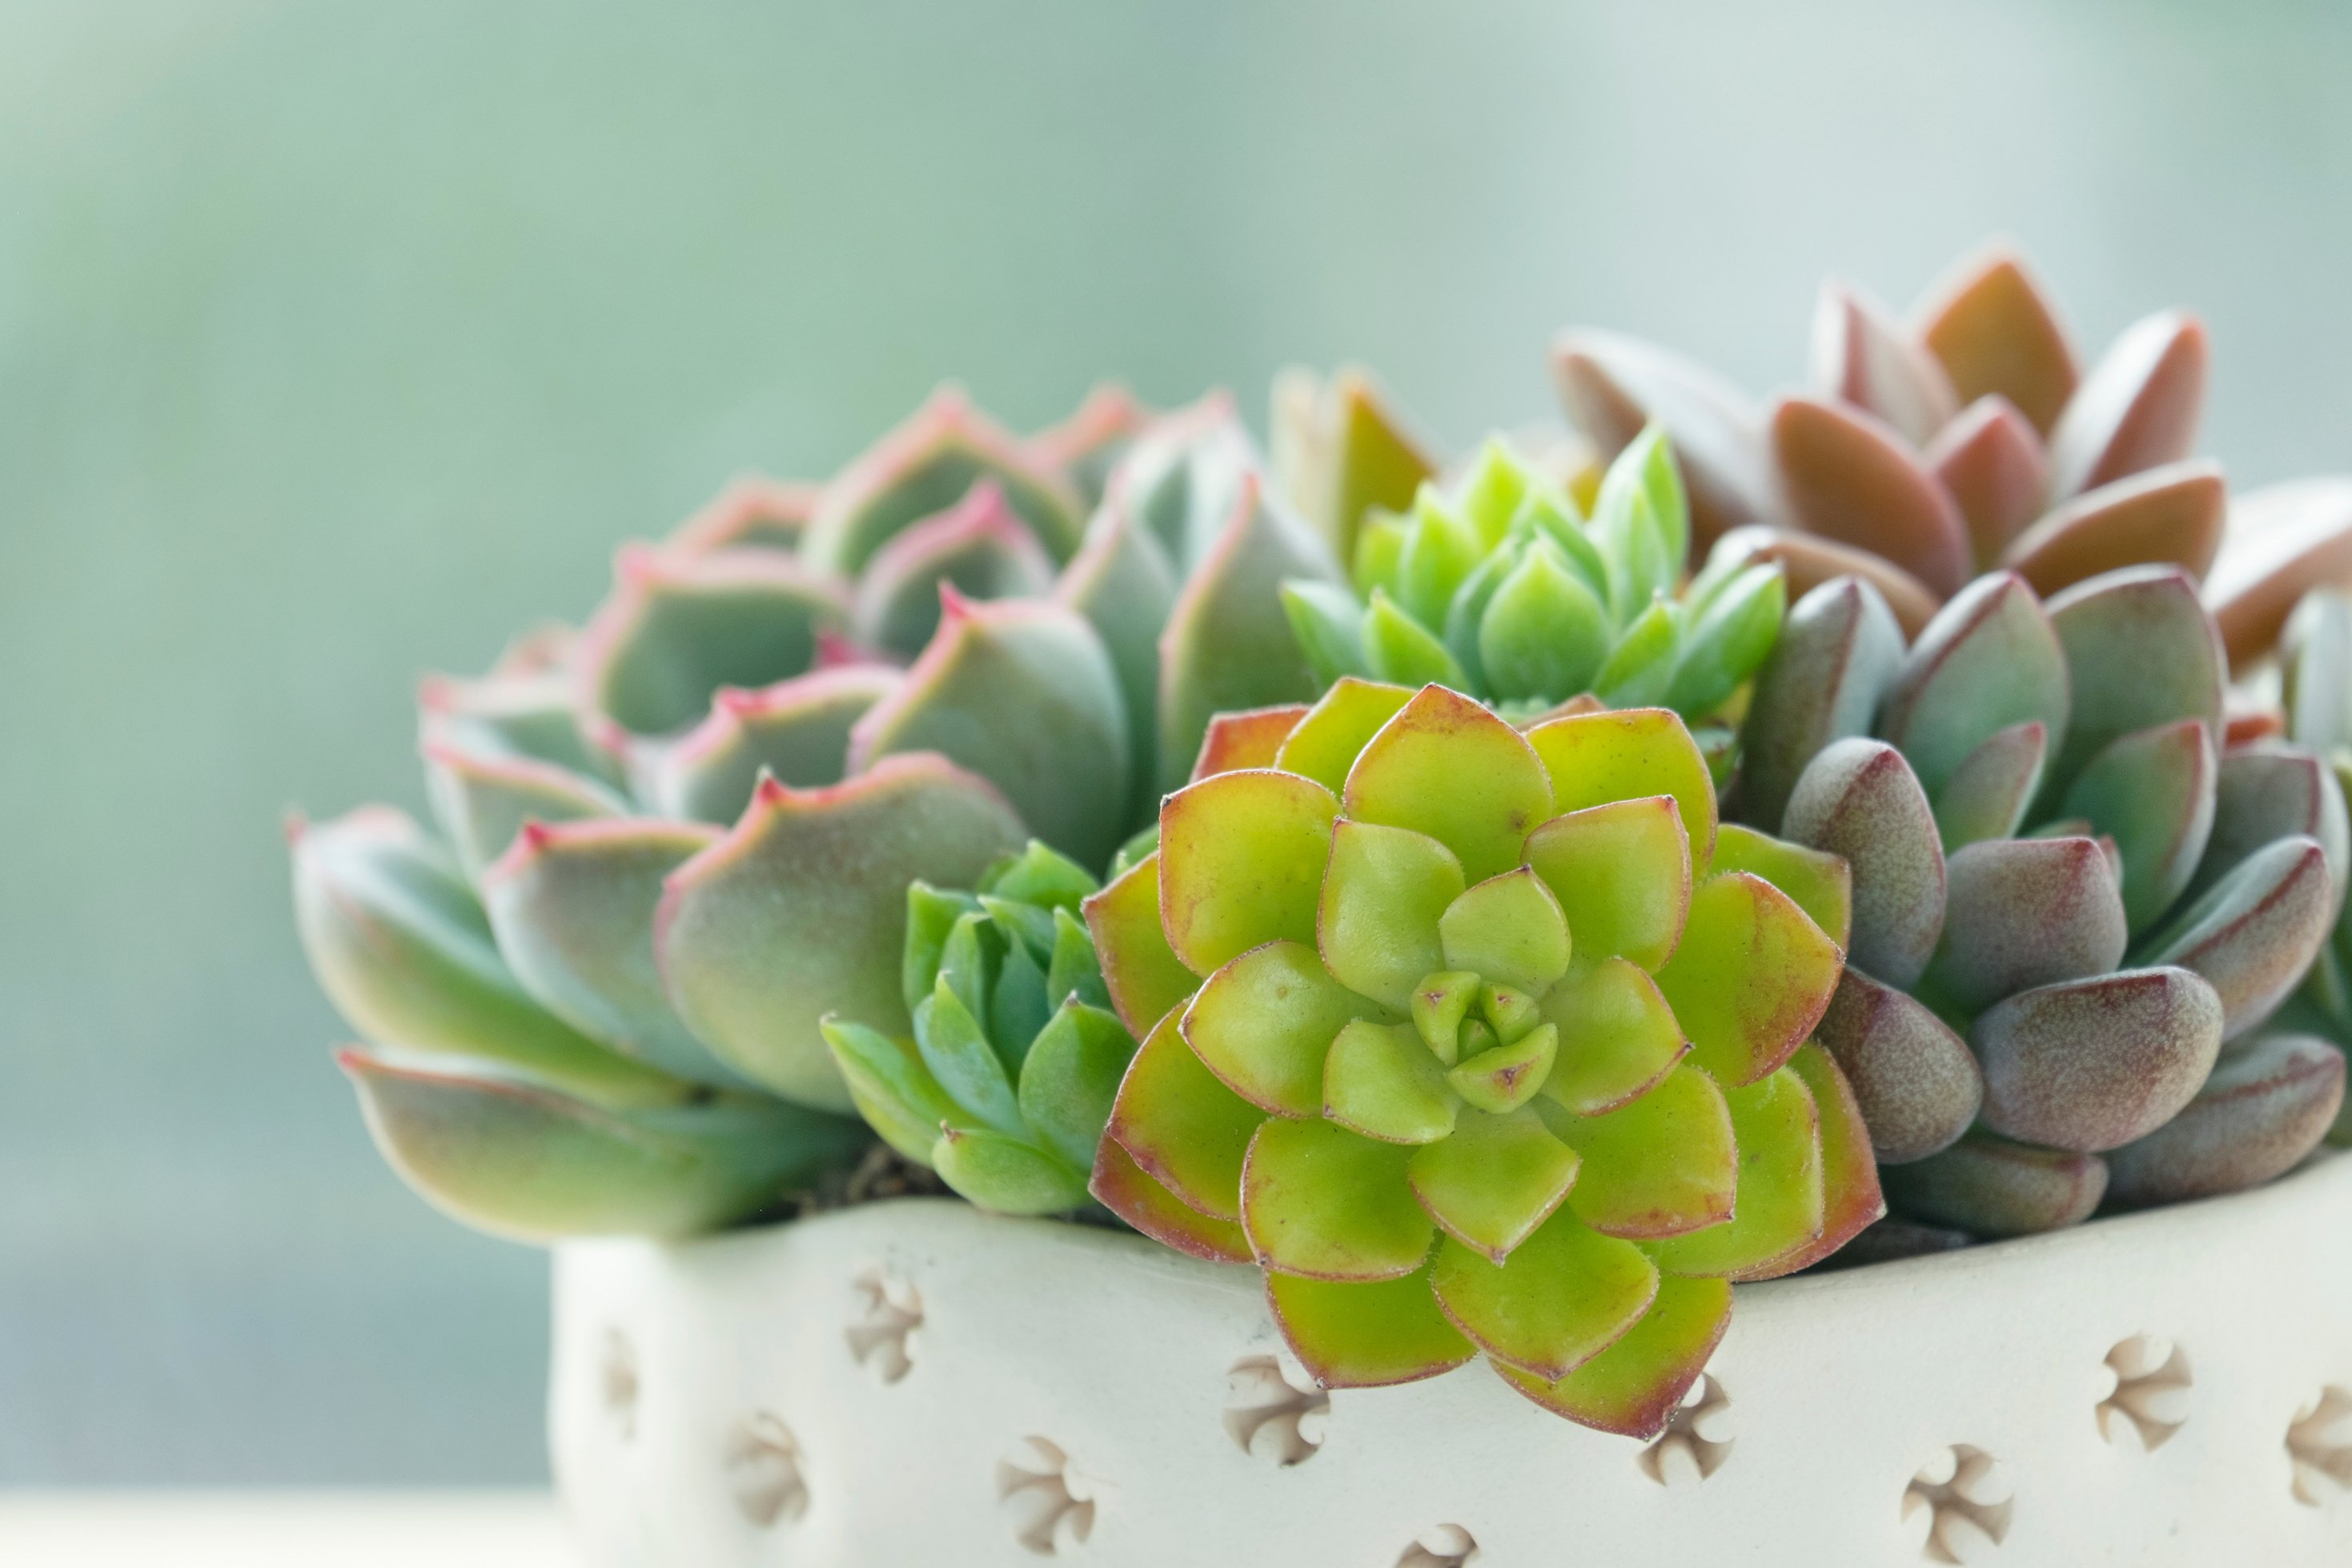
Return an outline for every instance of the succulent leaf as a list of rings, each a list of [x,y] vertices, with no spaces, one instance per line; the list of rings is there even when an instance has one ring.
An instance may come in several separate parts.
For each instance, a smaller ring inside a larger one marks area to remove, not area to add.
[[[2126,734],[2092,758],[2066,792],[2061,809],[2065,817],[2083,819],[2116,842],[2123,862],[2122,897],[2130,929],[2137,935],[2161,915],[2186,892],[2205,852],[2214,822],[2216,763],[2210,725],[2194,717]]]
[[[1820,1115],[1812,1092],[1796,1071],[1781,1067],[1748,1084],[1722,1089],[1739,1152],[1734,1217],[1727,1223],[1649,1243],[1647,1249],[1662,1269],[1676,1273],[1735,1278],[1765,1269],[1821,1236],[1826,1213]]]
[[[1967,757],[1993,734],[2020,723],[2040,722],[2063,757],[2072,704],[2067,657],[2052,621],[2021,579],[1998,572],[1979,579],[1957,594],[1919,636],[1885,698],[1878,733],[1903,751],[1926,790],[1937,791]]]
[[[646,766],[645,798],[657,814],[675,819],[728,824],[737,820],[750,802],[763,771],[793,787],[813,788],[835,782],[845,775],[853,727],[865,714],[898,686],[899,673],[880,665],[845,665],[814,671],[754,692],[724,686],[715,695],[708,716],[677,742],[656,750]]]
[[[1729,1322],[1732,1304],[1731,1284],[1726,1280],[1662,1275],[1650,1307],[1639,1322],[1605,1349],[1559,1379],[1548,1381],[1506,1365],[1496,1368],[1508,1385],[1545,1408],[1590,1427],[1648,1441],[1664,1429],[1702,1373]]]
[[[1942,597],[1958,592],[1973,572],[1973,554],[1966,522],[1951,496],[1924,465],[1899,433],[1866,413],[1839,402],[1803,395],[1783,395],[1767,412],[1770,442],[1787,495],[1790,516],[1800,529],[1880,555]]]
[[[1585,1158],[1590,1170],[1568,1194],[1570,1207],[1584,1224],[1601,1233],[1630,1239],[1653,1240],[1720,1225],[1733,1218],[1738,1153],[1734,1126],[1722,1092],[1709,1074],[1693,1066],[1676,1066],[1639,1097],[1594,1115],[1578,1115],[1560,1110],[1543,1118],[1559,1140]]]
[[[1284,740],[1309,709],[1301,703],[1217,714],[1211,721],[1188,782],[1193,782],[1218,772],[1274,767]]]
[[[2222,1040],[2223,1003],[2211,986],[2183,968],[2159,967],[2107,974],[2051,985],[2011,997],[1978,1017],[1969,1039],[1985,1071],[1984,1125],[1996,1133],[2059,1149],[2095,1154],[2141,1137],[2178,1114],[2210,1074]]]
[[[2050,434],[2053,495],[2064,498],[2186,456],[2193,443],[2201,410],[2209,352],[2203,323],[2182,312],[2165,310],[2127,327],[2083,382]]]
[[[504,852],[529,821],[553,822],[622,816],[627,812],[627,803],[603,784],[553,764],[521,758],[473,756],[437,744],[425,750],[427,791],[436,820],[468,876],[476,879]]]
[[[1851,866],[1853,927],[1851,961],[1885,983],[1908,988],[1925,972],[1943,930],[1947,894],[1947,869],[1938,830],[1925,792],[1903,753],[1881,742],[1853,737],[1824,747],[1805,768],[1790,796],[1781,831],[1797,843],[1843,857]]]
[[[1888,1166],[1918,1160],[1951,1145],[1974,1122],[1983,1098],[1983,1074],[1965,1041],[1932,1010],[1902,990],[1881,984],[1857,969],[1848,968],[1818,1028],[1817,1038],[1837,1063],[1854,1095],[1878,1162]]]
[[[1333,824],[1329,862],[1318,897],[1316,942],[1325,967],[1342,985],[1398,1012],[1413,1004],[1413,992],[1426,974],[1445,967],[1439,930],[1440,918],[1463,893],[1465,880],[1459,859],[1446,846],[1425,833],[1346,818]]]
[[[2201,976],[2218,991],[2224,1016],[2223,1039],[2235,1040],[2266,1020],[2300,982],[2326,938],[2340,904],[2326,852],[2318,841],[2299,835],[2276,840],[2247,858],[2149,940],[2142,963],[2179,966]]]
[[[2304,1035],[2267,1035],[2221,1061],[2187,1106],[2170,1122],[2107,1155],[2110,1177],[2105,1201],[2117,1207],[2138,1207],[2241,1190],[2281,1176],[2314,1150],[2333,1124],[2344,1101],[2345,1056],[2326,1041]]]
[[[2117,880],[2101,844],[2085,837],[1990,840],[1969,845],[1949,857],[1947,911],[1939,950],[1927,976],[1935,988],[1970,1015],[2022,990],[2106,973],[2120,964],[2127,945],[2126,909]]]
[[[2039,789],[2047,757],[2047,730],[2040,721],[2029,721],[1995,732],[1968,755],[1948,776],[1935,798],[1935,817],[1946,855],[1981,840],[2007,838],[2019,831]]]
[[[1889,1198],[1902,1214],[1989,1239],[2024,1235],[2080,1223],[2096,1209],[2107,1185],[2107,1166],[2099,1155],[2017,1143],[1986,1133],[1973,1132],[1950,1147],[1922,1161],[1881,1170]]]
[[[1902,631],[1878,591],[1858,578],[1842,577],[1806,592],[1791,611],[1774,650],[1760,668],[1742,732],[1741,811],[1748,821],[1768,829],[1780,829],[1790,795],[1807,763],[1832,742],[1868,733],[1884,694],[1892,684],[1905,654]]]
[[[1325,1061],[1335,1037],[1347,1023],[1378,1016],[1360,997],[1330,976],[1311,946],[1278,939],[1242,953],[1209,977],[1189,1003],[1180,1026],[1183,1040],[1228,1087],[1265,1112],[1290,1117],[1314,1116],[1323,1105]]]
[[[1461,1365],[1475,1354],[1475,1347],[1443,1315],[1424,1273],[1390,1281],[1341,1283],[1277,1272],[1267,1273],[1268,1305],[1286,1340],[1311,1376],[1324,1387],[1382,1386],[1423,1379]]]
[[[2047,606],[2050,622],[2063,645],[2073,697],[2073,722],[2053,749],[2057,759],[2049,776],[2053,787],[2063,788],[2096,753],[2124,735],[2188,717],[2200,718],[2219,736],[2226,666],[2214,626],[2199,603],[2195,583],[2177,569],[2158,566],[2129,569],[2086,581],[2053,598]]]
[[[1914,445],[1923,446],[1958,413],[1958,402],[1944,369],[1900,328],[1879,303],[1843,281],[1832,279],[1823,284],[1814,313],[1812,367],[1815,383],[1841,401],[1866,410],[1897,430]]]
[[[1843,964],[1837,947],[1787,894],[1751,873],[1734,872],[1711,876],[1693,891],[1688,923],[1674,956],[1656,971],[1657,983],[1693,1043],[1691,1061],[1727,1087],[1750,1084],[1774,1071],[1804,1041],[1826,1008]]]
[[[1117,1141],[1106,1136],[1099,1144],[1088,1188],[1090,1195],[1139,1232],[1177,1250],[1213,1262],[1249,1264],[1255,1260],[1239,1224],[1213,1218],[1189,1206],[1146,1173]]]
[[[1653,345],[1612,332],[1580,329],[1558,339],[1551,352],[1556,384],[1572,421],[1611,459],[1627,448],[1654,422],[1667,434],[1688,501],[1693,545],[1703,550],[1729,530],[1773,514],[1772,485],[1753,406],[1745,396],[1700,365]]]
[[[1627,1333],[1655,1300],[1660,1275],[1657,1267],[1633,1244],[1601,1235],[1565,1212],[1556,1213],[1500,1263],[1451,1239],[1442,1243],[1431,1269],[1431,1288],[1448,1319],[1498,1364],[1548,1380],[1564,1375]]]
[[[1421,484],[1434,476],[1436,465],[1368,371],[1344,366],[1326,381],[1301,368],[1287,369],[1276,380],[1273,401],[1274,469],[1291,502],[1325,536],[1340,559],[1351,559],[1357,533],[1366,515],[1376,508],[1395,512],[1405,510]]]
[[[2105,572],[2144,564],[2175,564],[2193,578],[2201,578],[2211,565],[2221,542],[2226,500],[2221,469],[2210,461],[2182,461],[2119,478],[2067,501],[2014,538],[2000,555],[2000,565],[2015,572],[2045,596]]]
[[[2080,378],[2069,334],[2045,289],[2014,252],[1998,245],[1968,257],[1931,287],[1915,315],[1921,341],[1943,366],[1958,398],[1966,403],[1997,393],[2016,407],[2044,436],[2053,430]]]
[[[1114,507],[1098,511],[1080,548],[1055,585],[1055,601],[1086,617],[1111,659],[1125,706],[1134,793],[1129,820],[1147,816],[1158,791],[1160,777],[1158,716],[1160,637],[1179,590],[1178,573],[1163,545],[1140,522]]]
[[[1954,498],[1966,522],[1978,570],[1990,568],[2039,515],[2048,488],[2047,458],[2039,433],[2012,402],[1997,392],[1976,399],[1926,445],[1922,461]]]
[[[2202,589],[2234,667],[2242,671],[2271,648],[2305,590],[2320,584],[2341,584],[2352,579],[2352,482],[2330,477],[2293,481],[2240,494],[2232,499],[2226,538]]]
[[[1162,932],[1158,854],[1146,856],[1085,901],[1082,910],[1096,949],[1102,957],[1102,977],[1111,1002],[1123,1024],[1139,1039],[1198,986],[1199,978],[1176,955]]]

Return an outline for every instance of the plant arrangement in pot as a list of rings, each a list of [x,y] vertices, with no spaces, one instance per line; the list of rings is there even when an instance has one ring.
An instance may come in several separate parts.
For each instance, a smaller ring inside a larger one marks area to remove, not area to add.
[[[559,1247],[556,1456],[600,1562],[752,1561],[787,1527],[814,1562],[998,1556],[973,1542],[971,1511],[995,1511],[1003,1552],[1167,1562],[1171,1530],[1201,1552],[1452,1564],[1517,1534],[1718,1550],[1790,1497],[1832,1514],[1853,1552],[1914,1513],[1930,1554],[2010,1526],[1981,1448],[1909,1456],[1924,1412],[1965,1412],[2036,1364],[2155,1303],[2199,1338],[2199,1366],[2291,1378],[2352,1265],[2327,1248],[2246,1333],[2177,1260],[2191,1245],[2251,1269],[2347,1201],[2332,1168],[2214,1207],[2304,1164],[2343,1105],[2352,600],[2301,591],[2337,569],[2326,504],[2227,503],[2217,469],[2191,458],[2203,330],[2178,315],[2137,326],[2086,376],[2032,274],[2000,256],[1972,266],[1908,329],[1850,289],[1824,295],[1814,390],[1756,408],[1684,361],[1621,339],[1571,333],[1555,363],[1590,444],[1498,436],[1447,468],[1365,373],[1284,378],[1268,464],[1223,394],[1165,414],[1104,390],[1058,427],[1016,438],[946,391],[824,485],[742,481],[661,543],[623,551],[612,596],[578,630],[532,633],[481,678],[427,682],[420,727],[435,831],[384,806],[295,831],[295,906],[314,969],[363,1042],[342,1052],[376,1142],[412,1186],[471,1225]],[[1727,1384],[1782,1452],[1905,1464],[1874,1523],[1828,1493],[1836,1467],[1725,1469]],[[2090,1253],[1980,1248],[1965,1271],[1820,1270],[2146,1210]],[[2002,1440],[2065,1475],[2084,1465],[2037,1391]],[[1274,1422],[1283,1457],[1352,1489],[1286,1503],[1302,1482],[1231,1471]],[[2325,1399],[2283,1440],[2302,1488],[2333,1473]],[[2108,1356],[2122,1384],[2189,1375],[2136,1340]],[[2233,1517],[2219,1486],[2180,1494],[2176,1534]],[[2043,1514],[2048,1557],[2122,1538]],[[1638,1491],[1677,1474],[1709,1484],[1667,1521]],[[1232,1374],[1241,1404],[1198,1421],[1199,1388]],[[1961,1347],[1929,1375],[1916,1333]],[[1842,1389],[1826,1333],[1870,1392]],[[1186,1506],[1213,1470],[1227,1506]]]

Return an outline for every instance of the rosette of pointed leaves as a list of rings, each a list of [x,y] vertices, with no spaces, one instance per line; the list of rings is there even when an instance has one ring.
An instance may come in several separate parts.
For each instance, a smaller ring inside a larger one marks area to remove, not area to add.
[[[2175,567],[2139,567],[2098,576],[2043,601],[2013,572],[1983,577],[1951,600],[1908,648],[1884,598],[1860,579],[1836,579],[1801,600],[1757,684],[1744,730],[1737,814],[1850,862],[1855,920],[1848,968],[1819,1033],[1855,1087],[1895,1203],[1915,1217],[1994,1236],[2074,1223],[2099,1205],[2155,1202],[2268,1180],[2318,1136],[2313,1105],[2341,1091],[2260,1045],[2259,1030],[2302,978],[2341,904],[2347,843],[2344,800],[2335,777],[2310,752],[2270,743],[2223,749],[2224,652],[2189,575]],[[2196,1118],[2229,1132],[2228,1147],[2198,1153],[2187,1177]],[[2215,1094],[2233,1108],[2219,1121],[2208,1116]]]
[[[1136,1042],[1109,1008],[1092,940],[1078,911],[1099,884],[1083,868],[1034,841],[1023,853],[994,864],[971,893],[940,890],[919,881],[908,891],[903,996],[912,1020],[911,1036],[894,1037],[842,1018],[825,1019],[824,1032],[861,1114],[901,1155],[936,1170],[951,1188],[982,1207],[1013,1214],[1049,1214],[1083,1206],[1098,1140]]]
[[[823,487],[741,481],[665,545],[625,549],[614,592],[580,634],[541,632],[481,680],[427,682],[423,706],[428,792],[448,851],[373,816],[304,836],[297,849],[298,907],[317,969],[359,1033],[389,1053],[438,1052],[433,1092],[350,1058],[381,1143],[418,1186],[488,1226],[529,1233],[654,1228],[660,1182],[618,1158],[601,1180],[564,1121],[624,1108],[587,1092],[611,1075],[659,1100],[728,1108],[742,1094],[845,1114],[853,1103],[818,1024],[833,1009],[896,1036],[912,1025],[900,981],[908,883],[965,887],[1033,835],[1087,866],[1101,866],[1193,758],[1212,712],[1311,695],[1276,593],[1282,580],[1337,569],[1307,527],[1264,497],[1254,448],[1221,397],[1138,430],[1132,406],[1101,393],[1063,431],[1019,442],[948,391]],[[769,1173],[675,1207],[660,1228],[718,1223],[764,1206],[782,1189]],[[1102,507],[1081,522],[1082,481],[1040,456],[1083,466],[1116,451]],[[778,1110],[813,1150],[839,1154],[846,1127]],[[519,1078],[559,1110],[520,1130],[510,1091]],[[735,1127],[715,1114],[666,1121],[662,1137],[685,1147],[689,1124]],[[533,1196],[561,1176],[562,1202]],[[680,1182],[706,1180],[681,1156]]]
[[[1834,989],[1849,910],[1840,862],[1718,821],[1708,769],[1683,721],[1665,709],[1579,713],[1518,730],[1465,695],[1341,679],[1311,710],[1235,716],[1231,770],[1208,774],[1163,802],[1156,848],[1086,903],[1114,1007],[1143,1041],[1122,1082],[1093,1176],[1094,1195],[1140,1230],[1190,1254],[1261,1266],[1276,1322],[1304,1364],[1327,1385],[1389,1385],[1434,1375],[1482,1354],[1519,1393],[1584,1425],[1640,1435],[1663,1426],[1727,1324],[1733,1281],[1788,1272],[1828,1254],[1882,1211],[1865,1134],[1841,1073],[1808,1036]]]
[[[2134,323],[2087,370],[2052,298],[2014,250],[1993,245],[1963,260],[1927,292],[1906,322],[1851,285],[1825,284],[1814,320],[1811,388],[1757,403],[1725,382],[1664,350],[1611,334],[1572,330],[1555,346],[1556,373],[1570,414],[1604,452],[1613,452],[1654,419],[1673,435],[1693,497],[1694,542],[1732,562],[1780,561],[1796,597],[1839,574],[1870,580],[1910,635],[1977,573],[1996,569],[2014,571],[2044,595],[2129,564],[2172,564],[2203,579],[2235,658],[2267,649],[2296,592],[2322,576],[2352,574],[2352,490],[2337,481],[2307,482],[2246,497],[2230,520],[2219,466],[2192,455],[2207,378],[2208,337],[2196,317],[2171,309]]]
[[[1373,515],[1356,535],[1353,591],[1318,582],[1286,585],[1284,597],[1301,645],[1323,682],[1351,676],[1410,685],[1432,681],[1480,697],[1509,715],[1528,716],[1587,693],[1607,706],[1665,706],[1696,719],[1719,708],[1749,676],[1773,643],[1786,603],[1780,570],[1768,562],[1709,572],[1679,594],[1690,517],[1683,487],[1665,437],[1654,427],[1624,449],[1601,480],[1589,521],[1564,489],[1499,439],[1488,444],[1450,494],[1423,483],[1405,516]]]

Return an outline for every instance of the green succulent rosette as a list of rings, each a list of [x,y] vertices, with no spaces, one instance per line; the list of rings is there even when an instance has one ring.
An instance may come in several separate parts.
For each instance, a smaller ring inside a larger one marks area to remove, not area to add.
[[[1786,605],[1780,569],[1770,562],[1738,563],[1682,586],[1688,548],[1688,507],[1671,448],[1654,427],[1623,451],[1602,476],[1588,519],[1564,487],[1499,439],[1486,445],[1451,492],[1424,482],[1404,516],[1371,515],[1355,536],[1352,585],[1286,584],[1284,599],[1301,645],[1324,683],[1348,675],[1408,685],[1440,683],[1522,718],[1587,694],[1609,707],[1664,706],[1698,721],[1724,707],[1771,649]]]
[[[1328,1386],[1385,1385],[1433,1375],[1482,1354],[1522,1395],[1587,1426],[1640,1435],[1663,1427],[1728,1322],[1732,1281],[1782,1274],[1824,1257],[1883,1211],[1864,1129],[1837,1067],[1808,1037],[1836,987],[1849,909],[1842,863],[1718,821],[1706,762],[1680,717],[1661,708],[1575,714],[1519,730],[1466,695],[1341,679],[1311,709],[1234,717],[1225,762],[1162,802],[1156,847],[1085,903],[1114,1007],[1142,1042],[1121,1083],[1092,1176],[1095,1196],[1140,1230],[1190,1254],[1262,1267],[1276,1323],[1304,1365]]]
[[[1882,596],[1858,578],[1835,579],[1801,599],[1756,685],[1743,735],[1735,814],[1850,862],[1855,933],[1846,972],[1819,1034],[1855,1086],[1895,1207],[1912,1217],[1991,1237],[2070,1225],[2100,1207],[2160,1204],[2267,1181],[2303,1157],[2334,1115],[2342,1082],[2264,1030],[2312,965],[2342,904],[2347,839],[2344,798],[2333,772],[2311,751],[2270,741],[2231,745],[2224,719],[2224,644],[2187,572],[2147,565],[2093,577],[2044,601],[2015,573],[1986,575],[1958,593],[1908,647]]]
[[[1048,1214],[1083,1207],[1097,1144],[1136,1042],[1112,1010],[1080,908],[1099,885],[1082,867],[1035,841],[990,868],[971,892],[939,890],[919,881],[908,891],[903,988],[912,1032],[897,1038],[850,1020],[828,1018],[823,1030],[860,1113],[899,1154],[937,1172],[949,1186],[981,1207],[1011,1214]]]
[[[967,888],[1033,838],[1082,866],[1101,867],[1191,768],[1214,712],[1307,697],[1315,690],[1277,598],[1282,580],[1338,575],[1324,541],[1268,491],[1255,449],[1222,395],[1163,417],[1102,392],[1066,424],[1025,441],[1005,433],[950,388],[824,486],[743,481],[663,542],[622,550],[614,591],[581,630],[535,632],[483,677],[425,683],[421,733],[436,834],[378,807],[296,835],[296,914],[315,972],[363,1043],[343,1055],[387,1157],[427,1196],[482,1228],[524,1236],[701,1229],[749,1217],[869,1144],[820,1021],[832,1011],[898,1039],[921,1002],[901,987],[909,883]]]

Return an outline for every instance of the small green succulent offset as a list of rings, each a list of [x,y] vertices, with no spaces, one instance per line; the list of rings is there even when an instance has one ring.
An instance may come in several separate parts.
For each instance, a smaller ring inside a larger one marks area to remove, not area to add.
[[[861,1115],[902,1155],[936,1170],[949,1186],[981,1207],[1012,1214],[1047,1214],[1085,1206],[1097,1145],[1136,1044],[1110,1006],[1080,906],[1099,884],[1077,863],[1033,841],[1024,852],[992,865],[971,892],[941,890],[919,881],[908,891],[903,988],[912,1035],[897,1037],[839,1017],[824,1020],[824,1034]]]
[[[1546,1408],[1603,1430],[1654,1435],[1699,1374],[1729,1319],[1732,1281],[1788,1273],[1825,1257],[1883,1211],[1864,1127],[1837,1066],[1809,1037],[1836,986],[1850,915],[1843,863],[1734,825],[1721,826],[1706,760],[1680,717],[1664,709],[1575,713],[1518,729],[1462,693],[1340,679],[1314,707],[1233,716],[1205,747],[1204,775],[1163,801],[1155,847],[1085,903],[1117,1012],[1143,1041],[1121,1083],[1092,1175],[1094,1195],[1144,1233],[1195,1256],[1260,1266],[1280,1333],[1325,1385],[1378,1385],[1433,1375],[1483,1354],[1514,1388]]]
[[[2018,575],[1992,573],[1958,592],[1907,649],[1888,606],[1860,579],[1834,579],[1801,599],[1756,685],[1742,738],[1736,813],[1851,863],[1855,925],[1848,968],[1819,1032],[1855,1085],[1896,1208],[1985,1236],[2073,1224],[2098,1208],[2171,1202],[2266,1181],[2303,1157],[2336,1114],[2343,1074],[2264,1030],[2312,963],[2343,902],[2348,830],[2336,777],[2309,750],[2273,743],[2229,744],[2222,641],[2191,577],[2175,567],[2141,566],[2093,577],[2042,601]]]
[[[1662,431],[1653,426],[1622,453],[1601,476],[1588,519],[1565,487],[1500,439],[1487,443],[1450,492],[1425,482],[1404,516],[1372,514],[1355,537],[1352,588],[1308,581],[1286,585],[1285,601],[1301,644],[1323,682],[1352,675],[1409,685],[1433,681],[1483,699],[1510,716],[1527,716],[1587,693],[1610,707],[1666,706],[1696,721],[1717,712],[1749,677],[1773,645],[1786,604],[1780,569],[1774,564],[1734,562],[1682,585],[1689,533],[1688,507],[1673,454]]]

